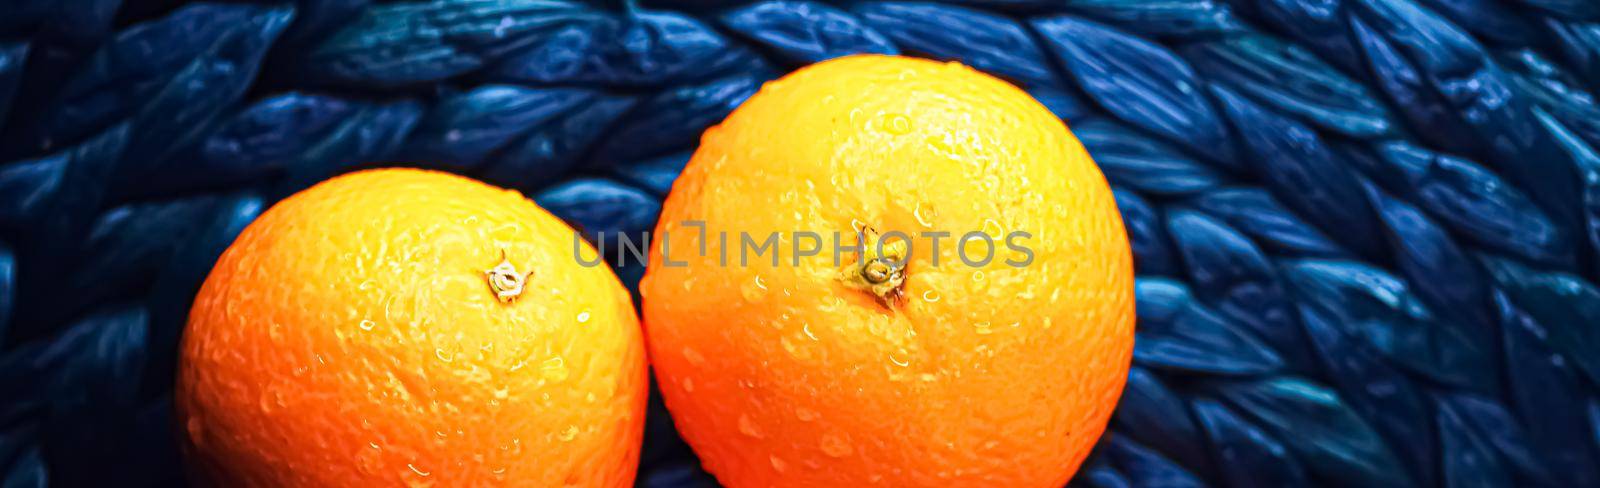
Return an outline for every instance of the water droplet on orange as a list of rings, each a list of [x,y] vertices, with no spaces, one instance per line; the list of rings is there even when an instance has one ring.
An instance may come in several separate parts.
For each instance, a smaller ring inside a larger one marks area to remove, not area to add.
[[[846,435],[831,432],[822,435],[819,447],[827,456],[838,458],[848,456],[854,452],[849,440]]]
[[[554,383],[559,383],[567,379],[569,372],[562,357],[556,356],[545,360],[541,365],[541,371],[544,378],[548,381]]]
[[[739,432],[747,436],[759,439],[764,438],[764,436],[757,425],[755,423],[748,415],[741,414],[737,420]]]

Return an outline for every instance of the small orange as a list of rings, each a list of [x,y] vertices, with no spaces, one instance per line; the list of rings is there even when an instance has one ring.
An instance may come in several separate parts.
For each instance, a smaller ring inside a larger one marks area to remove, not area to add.
[[[641,286],[648,347],[666,402],[679,429],[712,474],[728,487],[959,486],[1060,487],[1071,477],[1103,430],[1122,388],[1131,356],[1134,319],[1131,258],[1124,230],[1106,181],[1063,122],[1018,88],[961,65],[898,57],[856,56],[815,64],[769,84],[708,132],[666,201],[655,235],[667,245],[657,247]],[[858,245],[857,228],[867,228],[868,257],[908,258],[900,267],[833,247]],[[990,255],[981,237],[955,242],[971,230],[991,236],[996,250]],[[816,240],[803,232],[821,236],[821,253],[808,256]],[[1001,238],[1021,231],[1032,235],[1009,242]],[[950,232],[948,238],[922,237],[927,232]],[[753,252],[776,234],[765,254]]]
[[[414,170],[372,170],[335,178],[279,202],[248,227],[224,253],[198,293],[184,337],[176,397],[184,447],[197,478],[221,486],[473,486],[480,485],[621,487],[633,482],[642,434],[647,384],[642,338],[628,293],[608,268],[578,265],[572,229],[519,194],[447,174]],[[583,243],[586,260],[595,252]]]

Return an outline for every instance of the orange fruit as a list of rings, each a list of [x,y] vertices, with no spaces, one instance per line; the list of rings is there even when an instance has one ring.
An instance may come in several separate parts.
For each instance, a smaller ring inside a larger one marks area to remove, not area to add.
[[[895,57],[855,56],[815,64],[768,84],[707,134],[667,199],[655,235],[660,241],[641,286],[647,343],[667,406],[680,431],[711,473],[727,486],[962,486],[1059,487],[1069,479],[1102,432],[1125,380],[1133,343],[1133,280],[1129,246],[1108,184],[1077,140],[1053,114],[1016,87],[958,64]],[[833,232],[841,233],[840,247],[858,244],[857,227],[869,227],[867,260],[853,251],[834,252]],[[964,264],[960,252],[976,262],[986,255],[983,239],[955,240],[973,231],[991,234],[996,249],[987,264]],[[1029,263],[1002,238],[1020,231],[1032,236],[1011,242],[1033,254]],[[879,258],[910,254],[903,267],[873,267]],[[814,240],[801,232],[821,235],[823,252],[807,256]],[[776,236],[766,255],[751,251]],[[919,237],[924,232],[951,232],[949,238]]]
[[[442,173],[413,170],[373,170],[334,178],[279,202],[250,225],[222,255],[196,297],[184,338],[175,400],[185,449],[196,477],[221,486],[629,486],[635,477],[648,385],[642,338],[628,293],[606,266],[584,267],[574,258],[574,230],[517,193]],[[584,246],[585,259],[593,258],[594,249]]]

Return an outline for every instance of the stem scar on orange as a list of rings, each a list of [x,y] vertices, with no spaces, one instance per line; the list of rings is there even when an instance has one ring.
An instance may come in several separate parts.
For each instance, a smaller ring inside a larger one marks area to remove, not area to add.
[[[1133,280],[1129,245],[1108,184],[1064,122],[1016,87],[958,64],[884,56],[854,56],[815,64],[769,84],[708,132],[666,201],[656,234],[668,253],[651,261],[641,286],[647,342],[666,403],[683,435],[715,476],[727,486],[965,486],[1060,487],[1070,478],[1103,431],[1122,388],[1131,358],[1134,325]],[[834,233],[844,235],[839,247],[867,242],[865,256],[848,250],[835,263]],[[777,258],[752,251],[774,234]],[[813,255],[813,234],[822,236],[822,251]],[[993,240],[960,237],[978,231]]]
[[[334,178],[276,204],[248,227],[220,258],[197,296],[183,340],[176,400],[185,450],[197,479],[222,486],[475,486],[480,485],[621,487],[632,485],[642,436],[647,383],[643,339],[628,293],[607,267],[582,267],[573,255],[574,230],[517,193],[447,174],[414,170],[375,170]]]

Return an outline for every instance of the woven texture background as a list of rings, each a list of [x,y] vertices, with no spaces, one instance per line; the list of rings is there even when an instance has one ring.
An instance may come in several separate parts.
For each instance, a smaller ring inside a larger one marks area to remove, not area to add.
[[[1088,486],[1600,486],[1600,154],[1600,3],[1593,0],[966,0],[951,3],[668,0],[637,2],[522,0],[187,2],[180,0],[0,0],[0,486],[145,486],[182,484],[170,409],[175,351],[190,301],[213,260],[248,222],[272,202],[327,177],[379,162],[442,169],[522,191],[587,231],[646,231],[701,133],[770,79],[804,64],[856,52],[894,53],[962,61],[1024,87],[1070,123],[1114,185],[1137,257],[1140,320],[1134,370],[1111,431],[1073,484]],[[714,486],[655,403],[639,477],[642,487]],[[616,270],[631,285],[642,269]]]

